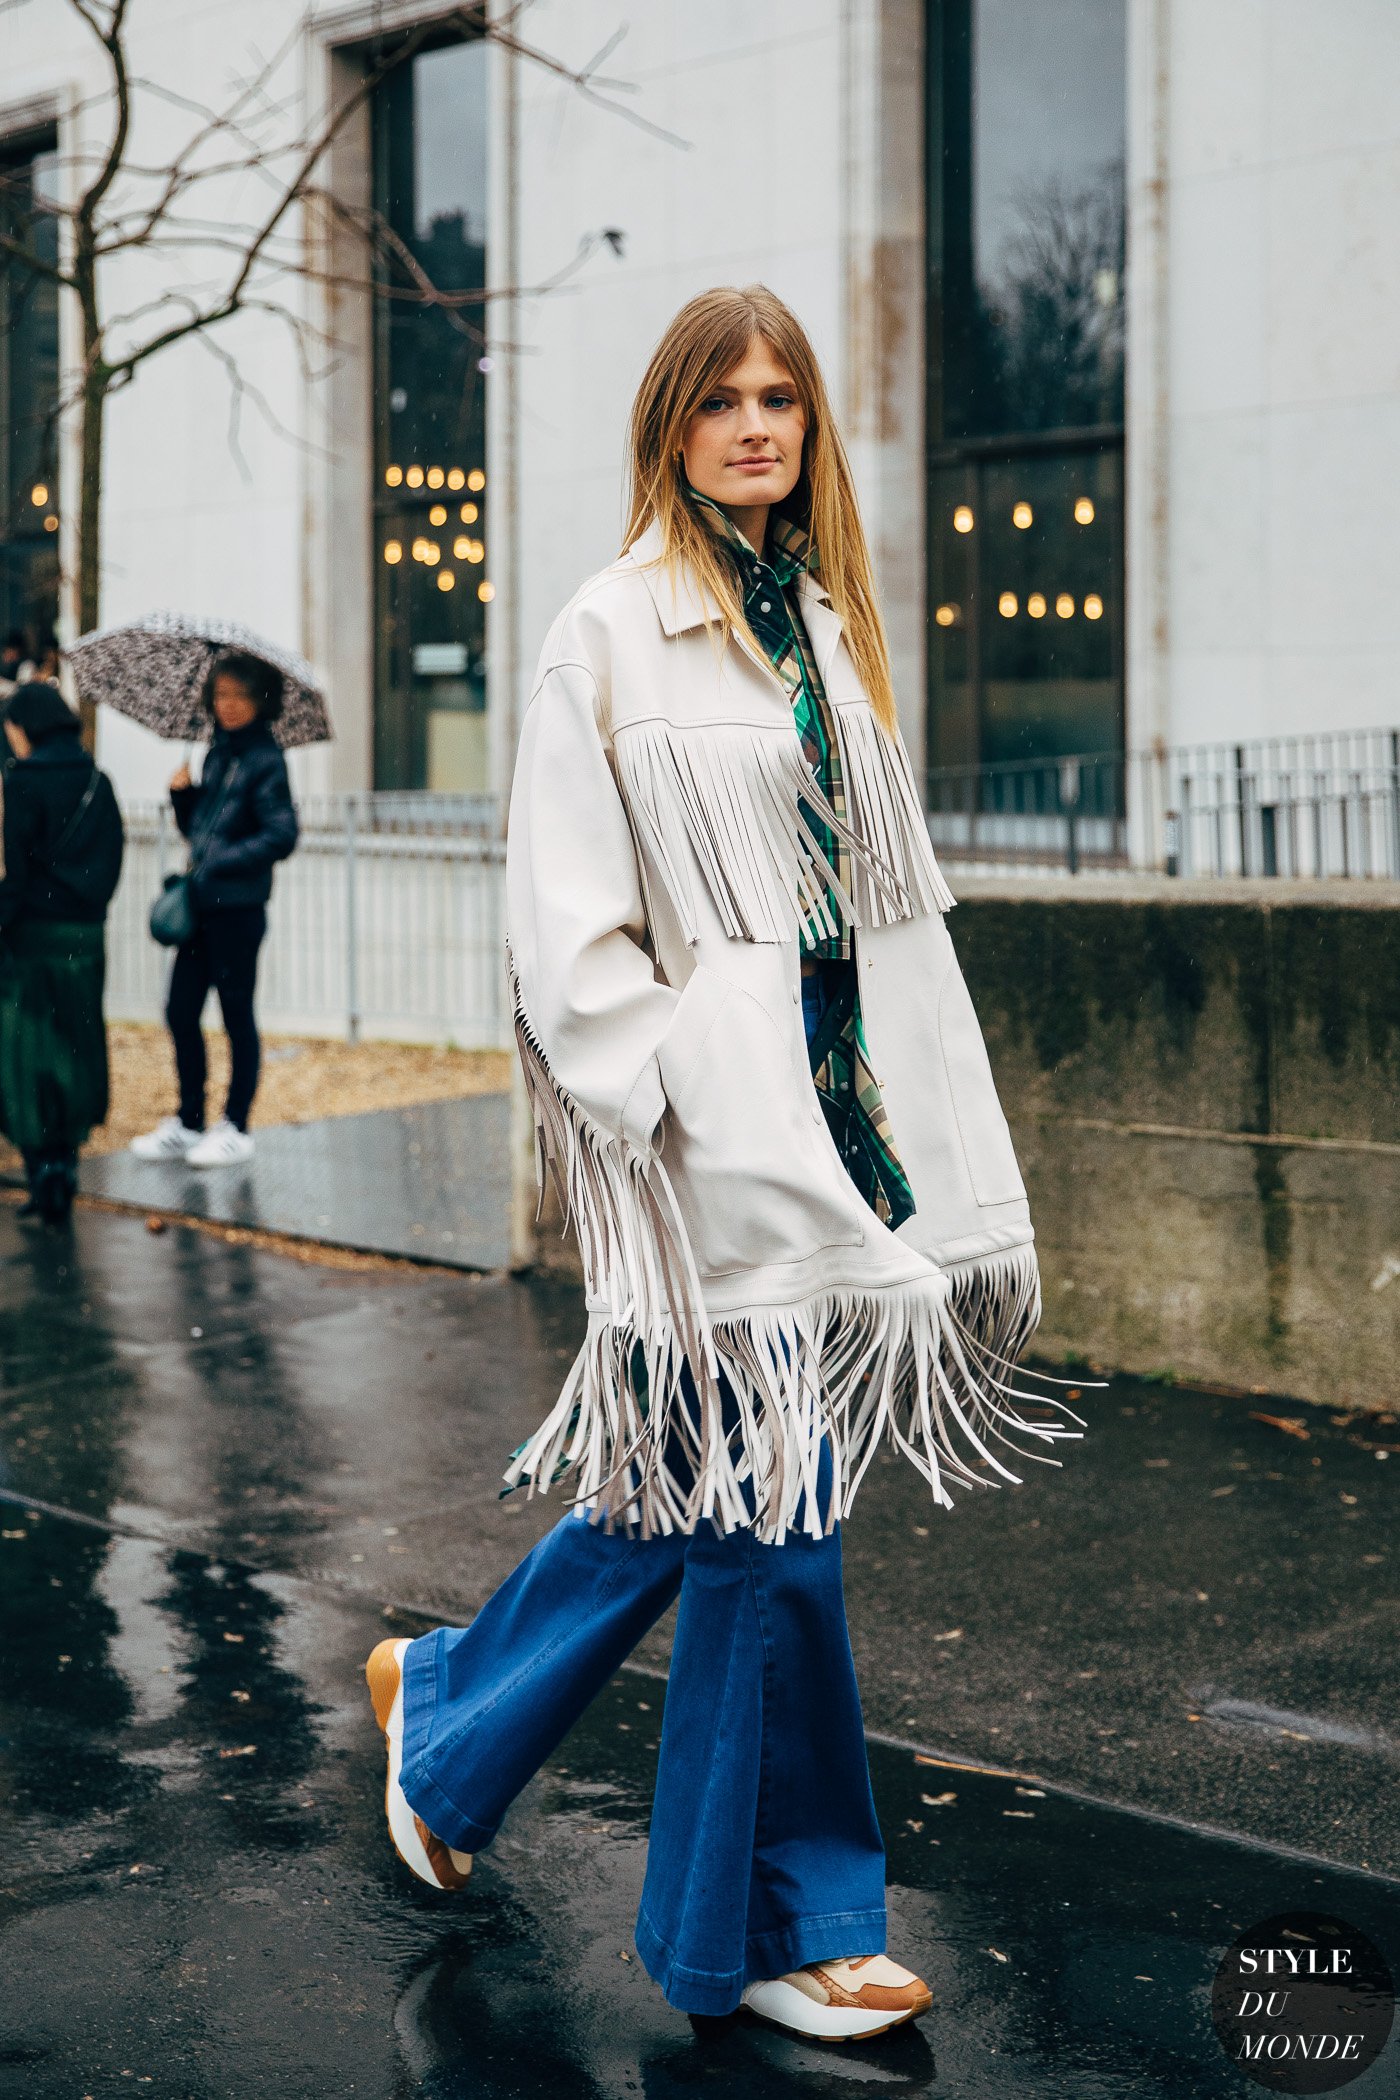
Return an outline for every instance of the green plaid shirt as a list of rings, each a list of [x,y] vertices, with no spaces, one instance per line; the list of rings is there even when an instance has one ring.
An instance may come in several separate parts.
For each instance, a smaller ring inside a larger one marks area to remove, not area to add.
[[[808,1044],[814,1084],[843,1163],[866,1202],[892,1230],[915,1212],[913,1197],[897,1151],[864,1036],[852,934],[834,899],[828,898],[834,936],[809,919],[801,928],[802,955],[816,960],[821,979],[821,1016]],[[844,820],[846,805],[839,750],[824,689],[801,612],[797,578],[803,569],[818,570],[818,557],[807,533],[792,521],[769,515],[770,560],[761,560],[722,508],[687,483],[688,495],[733,556],[746,618],[788,693],[806,758],[831,808]],[[803,816],[834,874],[849,894],[849,852],[805,806]]]

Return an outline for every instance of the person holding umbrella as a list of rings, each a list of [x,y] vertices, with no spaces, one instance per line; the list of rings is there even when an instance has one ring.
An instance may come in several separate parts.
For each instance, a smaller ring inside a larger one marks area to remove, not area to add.
[[[207,735],[213,716],[214,742],[197,787],[182,766],[170,784],[176,816],[192,847],[187,895],[199,922],[177,950],[166,1014],[176,1048],[181,1110],[132,1144],[139,1157],[207,1166],[247,1161],[254,1148],[245,1126],[257,1083],[260,1051],[253,1011],[254,986],[274,863],[294,850],[298,833],[282,752],[328,740],[333,732],[316,673],[304,658],[231,621],[195,618],[166,610],[84,635],[66,652],[83,701],[106,705],[163,738],[193,742]],[[200,1020],[209,989],[217,989],[232,1050],[233,1073],[223,1118],[212,1132],[204,1132],[205,1059]]]
[[[22,1151],[30,1192],[21,1212],[55,1225],[65,1222],[76,1190],[77,1149],[107,1114],[109,1074],[102,1006],[105,965],[104,920],[119,877],[123,851],[123,828],[112,788],[81,744],[79,718],[51,684],[26,682],[15,689],[2,709],[8,756],[0,787],[0,1130]]]
[[[254,1155],[254,1141],[246,1129],[260,1070],[260,1043],[254,1012],[254,991],[274,865],[292,852],[299,833],[284,757],[271,728],[283,711],[284,674],[256,654],[231,649],[216,655],[205,681],[203,699],[216,726],[200,782],[193,782],[187,764],[178,769],[170,783],[175,818],[191,847],[189,890],[196,914],[195,931],[176,949],[166,1008],[179,1086],[179,1111],[133,1141],[131,1151],[146,1160],[183,1160],[195,1168],[244,1163]],[[222,1118],[205,1132],[206,1059],[201,1020],[210,989],[217,991],[231,1055],[230,1081]]]

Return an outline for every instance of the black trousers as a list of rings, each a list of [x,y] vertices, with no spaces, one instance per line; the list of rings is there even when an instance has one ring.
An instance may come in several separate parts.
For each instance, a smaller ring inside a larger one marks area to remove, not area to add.
[[[217,992],[231,1053],[231,1076],[224,1114],[239,1130],[245,1130],[259,1075],[260,1043],[254,1016],[254,992],[258,952],[267,927],[265,906],[226,907],[203,914],[193,937],[176,950],[165,1013],[174,1045],[180,1095],[180,1119],[188,1129],[204,1129],[207,1067],[201,1020],[210,989]]]

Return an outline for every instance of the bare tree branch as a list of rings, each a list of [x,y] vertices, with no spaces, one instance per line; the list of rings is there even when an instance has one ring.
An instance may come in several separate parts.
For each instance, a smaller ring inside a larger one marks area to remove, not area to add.
[[[230,406],[228,436],[230,452],[245,484],[251,484],[253,478],[241,445],[241,423],[243,402],[250,400],[275,434],[295,444],[301,449],[328,457],[324,449],[282,423],[263,391],[247,378],[236,358],[214,337],[201,333],[199,340],[203,348],[223,366],[230,381]]]
[[[111,0],[108,24],[104,27],[83,0],[71,0],[77,11],[89,25],[107,53],[112,67],[117,114],[107,155],[98,176],[81,201],[78,215],[89,226],[93,225],[98,207],[115,179],[122,162],[130,127],[130,92],[122,33],[128,0]]]
[[[76,596],[80,628],[98,624],[104,423],[107,402],[164,350],[195,336],[226,373],[230,388],[230,447],[241,474],[249,470],[242,439],[244,409],[252,408],[282,437],[308,442],[283,425],[272,402],[239,365],[238,347],[219,339],[221,325],[240,313],[267,315],[287,327],[303,378],[323,378],[338,354],[334,336],[278,294],[294,281],[441,311],[445,326],[485,350],[491,302],[564,290],[602,245],[621,253],[622,235],[613,227],[582,236],[575,254],[533,288],[439,285],[415,247],[379,212],[350,208],[317,179],[325,156],[382,82],[446,28],[488,42],[667,144],[689,145],[627,104],[638,88],[603,71],[626,34],[621,27],[581,66],[570,65],[526,38],[520,28],[534,0],[493,7],[492,0],[465,0],[449,12],[375,39],[359,77],[325,108],[303,118],[292,113],[303,87],[279,93],[288,60],[306,29],[303,10],[270,56],[250,49],[247,73],[231,81],[223,105],[215,108],[130,68],[127,44],[131,0],[68,0],[107,63],[104,88],[75,105],[85,128],[99,105],[108,116],[100,145],[64,145],[60,196],[36,198],[31,182],[0,169],[0,275],[72,294],[78,310],[80,351],[58,389],[53,418],[75,417],[79,442]],[[131,254],[190,259],[182,282],[149,294],[122,313],[104,310],[109,258]],[[187,131],[168,165],[153,165],[129,156],[135,112],[148,97],[189,115]],[[345,268],[323,239],[341,226],[352,234],[365,268]],[[42,215],[67,230],[57,261],[44,254],[33,229]],[[253,191],[235,222],[212,201],[234,183]],[[15,11],[26,0],[0,0],[0,15]],[[527,355],[532,345],[493,345]]]
[[[0,232],[0,255],[9,256],[26,270],[46,278],[70,290],[77,290],[75,280],[58,265],[52,263],[22,242]]]

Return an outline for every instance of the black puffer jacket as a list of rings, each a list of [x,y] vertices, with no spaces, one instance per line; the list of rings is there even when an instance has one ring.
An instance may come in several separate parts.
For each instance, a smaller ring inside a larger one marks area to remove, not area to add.
[[[76,735],[57,735],[37,744],[28,758],[11,760],[1,775],[3,867],[0,871],[0,929],[25,917],[61,923],[101,923],[119,878],[123,851],[123,826],[110,781],[96,767]],[[70,840],[63,838],[94,780],[94,791]]]
[[[171,791],[176,822],[191,842],[194,896],[201,911],[266,903],[271,893],[273,865],[293,852],[299,833],[283,753],[266,724],[258,721],[232,732],[217,727],[199,785]]]

